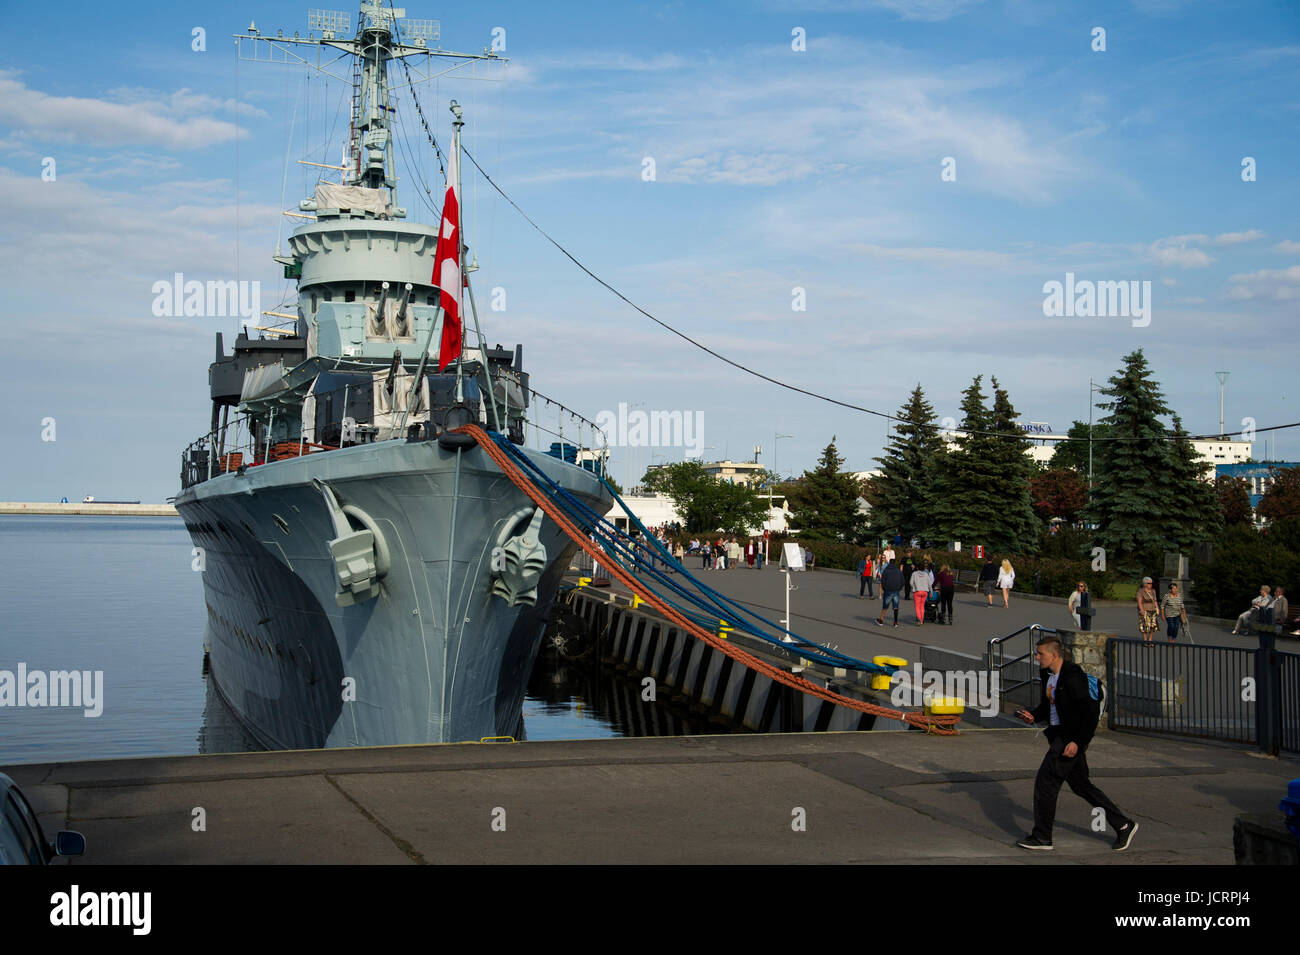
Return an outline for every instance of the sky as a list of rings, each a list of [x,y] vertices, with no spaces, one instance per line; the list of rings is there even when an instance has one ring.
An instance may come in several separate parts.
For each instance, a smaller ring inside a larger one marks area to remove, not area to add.
[[[965,0],[810,0],[806,2],[406,5],[410,17],[439,19],[443,49],[475,52],[504,41],[507,66],[477,79],[452,74],[414,88],[440,142],[450,141],[450,99],[465,105],[465,146],[521,208],[581,262],[651,314],[741,365],[815,393],[892,415],[919,383],[941,418],[959,419],[960,394],[975,375],[996,376],[1025,421],[1048,422],[1057,433],[1089,415],[1089,379],[1103,383],[1139,347],[1173,408],[1193,434],[1219,432],[1219,371],[1227,371],[1225,430],[1300,422],[1300,393],[1293,394],[1300,281],[1300,6],[1292,2]],[[259,281],[267,310],[294,294],[271,255],[300,221],[287,217],[323,171],[297,162],[338,163],[347,126],[343,83],[302,67],[238,60],[233,33],[308,33],[307,6],[280,2],[144,3],[121,9],[90,3],[10,6],[0,49],[0,278],[6,291],[6,346],[0,356],[0,500],[163,499],[178,492],[180,451],[209,427],[208,371],[218,330],[232,342],[239,318],[154,315],[157,281]],[[684,412],[698,429],[694,446],[612,447],[612,473],[620,481],[687,454],[758,461],[789,475],[812,467],[833,436],[849,470],[871,469],[887,436],[887,420],[788,391],[734,369],[654,324],[582,273],[466,168],[461,200],[480,317],[488,344],[522,344],[533,387],[591,419],[628,410]],[[416,221],[432,221],[443,185],[407,89],[397,91],[399,201]],[[1146,314],[1047,315],[1050,283],[1135,283]],[[1254,456],[1300,460],[1300,429],[1285,430]]]

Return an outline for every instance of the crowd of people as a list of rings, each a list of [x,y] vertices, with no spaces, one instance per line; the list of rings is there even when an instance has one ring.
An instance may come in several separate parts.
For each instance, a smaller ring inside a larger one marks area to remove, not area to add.
[[[876,585],[880,586],[882,607],[877,623],[883,627],[886,613],[892,610],[893,626],[897,628],[900,602],[909,601],[913,604],[916,626],[924,625],[927,614],[927,604],[934,604],[933,620],[937,624],[952,624],[956,575],[949,565],[943,564],[937,568],[929,554],[906,552],[900,561],[892,545],[886,546],[883,551],[865,556],[859,563],[857,569],[860,581],[859,598],[874,597]]]

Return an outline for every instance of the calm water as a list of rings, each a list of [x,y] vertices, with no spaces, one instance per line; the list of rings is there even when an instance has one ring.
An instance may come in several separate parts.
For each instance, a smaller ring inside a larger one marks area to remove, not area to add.
[[[0,516],[0,670],[16,671],[20,661],[31,671],[86,670],[103,672],[103,712],[89,719],[80,708],[0,706],[0,764],[257,750],[202,673],[205,616],[201,577],[191,569],[191,542],[179,518]],[[666,735],[709,730],[687,714],[641,704],[637,686],[611,670],[556,665],[543,653],[534,672],[524,710],[524,732],[527,739],[573,739],[631,735]]]

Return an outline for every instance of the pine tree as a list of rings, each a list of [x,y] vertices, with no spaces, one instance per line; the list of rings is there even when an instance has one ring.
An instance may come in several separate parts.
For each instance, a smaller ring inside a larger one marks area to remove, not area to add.
[[[789,500],[794,516],[794,523],[807,538],[856,542],[861,539],[865,531],[865,517],[859,509],[858,502],[863,492],[859,482],[853,475],[841,472],[844,461],[837,451],[834,435],[829,445],[824,449],[816,469],[805,473],[797,486],[792,489]]]
[[[1085,511],[1085,519],[1097,525],[1095,540],[1106,552],[1111,567],[1125,571],[1138,570],[1143,557],[1154,548],[1170,546],[1171,540],[1183,532],[1183,519],[1178,512],[1188,491],[1175,457],[1170,435],[1158,419],[1170,412],[1140,350],[1124,357],[1124,367],[1100,392],[1112,400],[1097,407],[1111,409],[1103,423],[1110,426],[1109,440],[1099,443],[1094,450],[1095,481],[1090,505]]]
[[[943,444],[936,425],[934,412],[919,383],[898,413],[898,420],[891,431],[884,456],[875,459],[881,466],[881,473],[872,479],[868,499],[871,505],[870,528],[873,536],[892,538],[896,532],[907,540],[927,533],[932,529],[933,495],[938,455],[943,454]]]
[[[1003,437],[997,438],[991,446],[998,475],[995,487],[1002,502],[998,523],[992,529],[986,543],[998,550],[1019,554],[1036,553],[1041,538],[1042,524],[1034,512],[1029,480],[1037,473],[1036,464],[1026,452],[1029,443],[1022,438],[1023,432],[1017,421],[1017,414],[1007,394],[994,376],[991,380],[994,391],[992,415],[992,430]]]
[[[985,405],[981,375],[974,378],[972,384],[963,392],[961,433],[954,442],[955,447],[940,459],[931,505],[936,535],[939,539],[961,541],[964,545],[989,544],[989,536],[997,525],[1000,504],[995,487],[997,464],[993,444],[1001,439],[991,436],[992,416]]]
[[[1176,413],[1173,417],[1173,433],[1170,445],[1172,488],[1175,520],[1169,532],[1170,539],[1181,551],[1187,551],[1197,542],[1216,539],[1224,525],[1223,510],[1214,484],[1202,479],[1205,468],[1199,460],[1179,417]]]

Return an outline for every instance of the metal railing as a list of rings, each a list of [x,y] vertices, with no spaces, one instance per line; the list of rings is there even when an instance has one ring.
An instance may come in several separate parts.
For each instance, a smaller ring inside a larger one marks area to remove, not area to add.
[[[324,443],[314,426],[303,429],[301,402],[281,409],[274,406],[263,412],[243,412],[188,444],[181,456],[181,485],[184,489],[225,473],[240,471],[279,460],[335,450],[346,443],[355,444],[376,440],[406,440],[405,433],[380,439],[366,422],[360,422],[360,433],[344,443],[342,434],[329,436],[334,443]],[[513,413],[521,422],[522,428],[511,436],[517,443],[527,445],[530,429],[536,450],[554,454],[551,445],[560,444],[560,459],[565,459],[566,446],[573,463],[586,468],[602,475],[608,458],[608,438],[595,423],[553,399],[531,388],[523,389],[530,397],[522,416],[506,402],[501,415],[509,421]],[[373,379],[365,379],[312,395],[318,407],[331,398],[341,397],[343,413],[346,417],[349,397],[361,388],[373,388]],[[395,394],[391,411],[377,414],[399,416]],[[552,408],[556,430],[550,429]],[[417,406],[423,406],[423,398],[417,398]],[[404,386],[410,387],[408,375]]]
[[[1038,702],[1038,695],[1034,690],[1041,682],[1040,671],[1035,658],[1037,642],[1042,635],[1058,634],[1056,629],[1034,624],[1019,629],[1005,636],[988,639],[986,654],[988,670],[998,674],[1001,695],[1004,700],[1014,700],[1032,709]],[[1006,659],[1007,643],[1022,634],[1027,634],[1028,646],[1027,651],[1010,659]],[[1028,691],[1016,698],[1012,695],[1027,687]],[[1024,676],[1010,683],[1008,677]]]
[[[1261,750],[1275,754],[1280,750],[1300,751],[1300,655],[1276,651],[1271,634],[1261,636],[1259,648],[1192,645],[1115,638],[1107,642],[1108,725],[1113,728],[1257,745]]]

